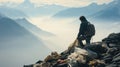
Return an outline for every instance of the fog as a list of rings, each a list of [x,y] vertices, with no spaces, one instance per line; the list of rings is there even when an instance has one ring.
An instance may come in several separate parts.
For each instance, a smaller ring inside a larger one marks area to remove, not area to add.
[[[42,38],[44,42],[45,44],[46,42],[46,46],[48,46],[51,50],[60,52],[65,50],[71,43],[73,43],[77,36],[79,29],[80,23],[81,23],[78,18],[53,18],[48,16],[46,17],[33,17],[28,20],[32,21],[30,22],[36,25],[37,26],[42,29],[50,32],[56,35],[57,36],[51,37],[44,37]],[[95,42],[100,41],[104,38],[108,36],[110,33],[119,32],[120,26],[120,22],[105,22],[95,21],[88,19],[89,21],[95,25],[96,29],[96,35],[92,38],[91,42]]]
[[[56,36],[44,36],[38,35],[36,36],[40,37],[45,45],[46,46],[53,51],[61,52],[67,49],[68,46],[72,43],[73,43],[77,36],[79,29],[80,23],[81,23],[77,17],[75,18],[53,18],[49,16],[40,17],[32,17],[28,19],[30,22],[38,27],[43,30],[53,33]],[[36,62],[41,59],[42,61],[46,56],[41,55],[41,52],[49,55],[51,51],[48,51],[46,47],[46,49],[39,44],[31,45],[28,43],[25,44],[27,45],[20,45],[23,43],[17,41],[17,39],[13,39],[13,41],[8,42],[4,42],[8,44],[6,49],[4,49],[4,48],[0,50],[0,66],[3,67],[21,67],[26,64],[31,64]],[[113,33],[119,32],[120,26],[120,22],[106,22],[96,21],[89,19],[88,20],[95,25],[96,31],[96,35],[92,38],[91,42],[95,42],[100,41],[104,38],[108,36],[108,34]],[[13,42],[16,42],[13,46],[9,45],[9,44]],[[26,41],[22,39],[21,39],[18,41]],[[40,51],[42,50],[47,50],[45,51]],[[30,41],[34,41],[34,39],[32,38],[33,40]],[[26,40],[28,40],[29,38]],[[15,44],[16,46],[14,46]],[[17,42],[17,45],[16,44]],[[4,45],[5,47],[5,44]],[[18,46],[19,45],[21,46]]]
[[[10,41],[3,41],[2,40],[3,44],[1,42],[0,57],[1,55],[0,60],[0,67],[23,67],[23,65],[33,64],[34,63],[41,59],[42,61],[51,51],[49,49],[45,48],[44,44],[38,43],[34,43],[38,41],[33,42],[35,41],[34,40],[30,38],[26,40],[31,41],[30,43],[25,40],[26,38],[21,37],[21,38],[16,39],[18,38],[16,38],[12,39],[12,37]],[[34,44],[31,44],[32,43]]]

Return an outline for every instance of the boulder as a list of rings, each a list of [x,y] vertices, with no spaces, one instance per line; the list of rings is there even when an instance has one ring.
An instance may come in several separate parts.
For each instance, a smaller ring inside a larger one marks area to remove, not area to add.
[[[110,34],[107,38],[105,38],[101,41],[106,43],[108,47],[113,47],[109,45],[111,44],[115,44],[115,46],[119,46],[120,48],[120,33],[114,33]]]

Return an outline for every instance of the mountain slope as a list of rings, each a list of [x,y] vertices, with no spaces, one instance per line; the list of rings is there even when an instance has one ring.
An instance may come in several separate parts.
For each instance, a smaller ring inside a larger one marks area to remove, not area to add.
[[[0,13],[4,14],[4,15],[9,17],[12,18],[16,18],[27,17],[27,15],[23,12],[20,10],[16,10],[18,9],[8,7],[2,6],[0,6]]]
[[[104,8],[105,4],[101,5],[97,5],[96,3],[93,3],[85,7],[71,8],[61,11],[55,14],[53,17],[78,17],[82,15],[88,16],[95,13],[96,12],[97,12]]]
[[[27,14],[27,16],[32,17],[39,16],[52,15],[58,12],[59,11],[60,11],[67,8],[67,7],[62,6],[54,4],[49,5],[45,4],[44,4],[40,6],[38,6],[30,1],[31,0],[24,0],[23,2],[19,4],[11,5],[11,2],[3,3],[0,5],[0,12],[5,14],[6,16],[9,15],[7,16],[15,18],[18,17],[26,17],[25,14]],[[15,15],[10,15],[13,14]]]
[[[34,35],[23,27],[18,24],[13,20],[9,18],[5,17],[0,17],[0,57],[1,55],[0,60],[1,58],[0,63],[0,67],[19,67],[24,63],[30,63],[34,61],[35,60],[32,60],[33,55],[34,57],[34,59],[39,59],[35,57],[42,56],[40,57],[42,60],[43,56],[45,56],[50,52],[48,51],[52,51],[47,47],[46,47],[42,40]]]
[[[99,20],[104,21],[120,21],[119,16],[120,18],[120,7],[119,9],[120,5],[119,2],[120,4],[120,0],[115,0],[109,3],[110,4],[97,5],[96,3],[92,3],[92,4],[85,7],[77,8],[70,8],[59,12],[52,17],[62,17],[60,18],[65,17],[78,17],[82,15],[86,16],[94,20],[98,20],[101,21]]]
[[[33,2],[32,4],[30,0],[24,0],[24,2],[15,7],[16,9],[21,10],[27,14],[32,17],[35,16],[39,16],[43,15],[41,16],[46,15],[52,15],[61,10],[65,9],[66,7],[58,5],[48,5],[44,4],[40,6],[37,6],[37,8]]]
[[[94,19],[100,20],[113,21],[119,21],[120,19],[119,20],[120,14],[120,10],[119,6],[120,8],[119,2],[120,4],[120,0],[114,0],[114,1],[108,4],[106,8],[92,15]]]
[[[57,5],[43,5],[45,6],[35,7],[36,6],[28,7],[30,6],[26,7],[28,6],[24,7],[19,7],[20,6],[16,7],[16,9],[21,10],[28,15],[32,17],[37,16],[50,15],[52,15],[58,12],[59,11],[64,10],[62,9],[67,9],[65,7]],[[20,5],[22,6],[22,4]],[[26,10],[26,8],[27,8],[27,9]]]
[[[30,46],[37,45],[42,45],[40,46],[46,48],[41,40],[41,39],[38,38],[30,32],[18,24],[13,20],[5,17],[1,18],[0,19],[0,38],[1,36],[0,41],[2,44],[0,46],[4,46],[2,47],[0,47],[0,48],[9,47],[7,46],[13,47],[18,46],[22,47],[26,46],[26,48],[29,44],[29,46],[32,45]],[[12,40],[13,42],[14,43],[11,42]],[[9,43],[10,44],[7,43],[8,41]],[[17,39],[17,43],[16,41]],[[14,46],[11,46],[12,45]]]
[[[33,33],[40,36],[51,36],[55,35],[51,33],[43,30],[34,25],[27,20],[28,19],[22,18],[24,19],[17,19],[15,20],[18,24],[22,26]]]

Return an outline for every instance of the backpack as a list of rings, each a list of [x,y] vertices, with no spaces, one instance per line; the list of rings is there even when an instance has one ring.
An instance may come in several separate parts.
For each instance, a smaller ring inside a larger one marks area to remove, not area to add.
[[[95,34],[95,26],[89,22],[87,28],[87,29],[85,33],[86,36],[94,36]]]

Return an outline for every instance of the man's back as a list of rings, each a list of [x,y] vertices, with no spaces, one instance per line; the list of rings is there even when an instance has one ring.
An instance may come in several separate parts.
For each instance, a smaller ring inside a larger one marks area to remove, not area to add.
[[[89,22],[87,26],[87,29],[85,31],[85,35],[88,36],[94,36],[95,34],[95,29],[94,25]]]

